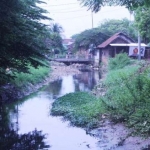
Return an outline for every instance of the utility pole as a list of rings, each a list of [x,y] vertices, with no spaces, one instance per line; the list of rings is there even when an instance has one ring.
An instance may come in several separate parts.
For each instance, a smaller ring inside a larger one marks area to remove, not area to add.
[[[91,13],[92,25],[92,29],[93,27],[93,13],[91,9]]]
[[[141,60],[141,43],[140,32],[138,30],[138,49],[139,51],[138,60]]]

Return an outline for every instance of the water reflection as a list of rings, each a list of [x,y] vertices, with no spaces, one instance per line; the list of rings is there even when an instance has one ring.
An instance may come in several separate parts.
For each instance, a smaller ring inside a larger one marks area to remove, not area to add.
[[[45,137],[45,135],[40,131],[35,130],[31,132],[27,131],[29,132],[25,134],[18,134],[17,130],[15,130],[13,126],[16,123],[11,122],[10,124],[10,119],[9,113],[10,115],[8,107],[3,105],[4,104],[0,104],[0,150],[28,150],[35,149],[33,150],[49,148],[49,145],[46,145],[44,141]],[[16,111],[15,108],[14,110]],[[16,113],[17,115],[17,112]]]
[[[67,93],[78,91],[90,91],[98,81],[99,79],[95,80],[95,73],[93,72],[85,72],[83,73],[84,74],[71,76],[72,75],[62,77],[62,78],[56,81],[51,83],[42,90],[32,97],[27,98],[27,99],[17,106],[17,105],[14,106],[15,112],[18,108],[17,114],[18,112],[17,116],[13,111],[8,110],[11,117],[10,121],[13,122],[18,122],[18,134],[22,134],[26,133],[35,129],[44,131],[43,132],[43,133],[47,133],[47,137],[46,142],[47,143],[51,146],[50,150],[88,150],[89,148],[92,150],[98,150],[97,143],[97,139],[94,138],[89,135],[87,135],[85,131],[83,129],[69,126],[69,122],[67,121],[63,122],[61,117],[54,117],[50,116],[50,112],[51,106],[53,102],[56,98],[61,96]]]
[[[73,76],[69,75],[70,76],[65,76],[61,79],[63,79],[62,82],[60,93],[59,92],[60,96],[61,96],[68,93],[75,92],[74,81],[73,80]]]

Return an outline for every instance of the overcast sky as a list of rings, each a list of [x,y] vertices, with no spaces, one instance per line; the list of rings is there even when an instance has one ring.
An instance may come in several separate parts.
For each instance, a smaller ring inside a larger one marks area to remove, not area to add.
[[[131,16],[129,12],[126,8],[117,6],[118,7],[104,7],[97,13],[92,15],[91,11],[87,11],[87,8],[81,6],[78,0],[41,0],[43,1],[47,3],[48,4],[42,4],[42,7],[45,9],[49,12],[48,16],[53,19],[56,23],[60,24],[64,30],[64,34],[63,32],[64,37],[68,38],[75,34],[79,33],[87,29],[91,29],[92,27],[92,17],[93,19],[93,27],[96,27],[101,24],[100,23],[104,22],[105,19],[120,19],[125,18],[132,19],[133,21],[133,16]]]

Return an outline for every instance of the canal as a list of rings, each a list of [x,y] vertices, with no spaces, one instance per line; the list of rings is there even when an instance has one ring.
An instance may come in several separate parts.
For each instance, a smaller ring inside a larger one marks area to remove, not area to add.
[[[98,139],[87,134],[86,133],[84,129],[76,127],[72,127],[69,123],[69,121],[65,121],[64,122],[63,117],[54,117],[50,115],[52,103],[59,97],[71,92],[82,91],[91,91],[95,85],[96,85],[99,80],[100,77],[99,72],[82,72],[82,74],[74,75],[63,76],[59,79],[55,81],[50,83],[46,86],[44,87],[38,92],[26,98],[20,103],[20,102],[14,105],[15,110],[14,109],[10,109],[9,114],[10,118],[10,122],[11,124],[15,124],[14,126],[18,132],[20,134],[29,133],[27,132],[35,130],[40,130],[44,133],[46,133],[46,143],[52,147],[48,148],[51,150],[88,150],[89,148],[92,150],[99,150],[98,145]]]

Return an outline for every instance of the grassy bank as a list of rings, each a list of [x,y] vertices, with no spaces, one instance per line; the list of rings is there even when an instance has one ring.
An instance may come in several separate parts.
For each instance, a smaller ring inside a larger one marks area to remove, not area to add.
[[[104,107],[102,107],[102,101],[100,101],[94,96],[88,93],[84,92],[77,92],[75,93],[70,93],[57,99],[53,104],[52,111],[51,109],[51,114],[54,115],[58,116],[63,115],[65,119],[69,119],[71,121],[72,125],[74,125],[87,128],[93,128],[98,126],[99,124],[100,114],[102,114],[104,110]]]
[[[107,75],[98,88],[103,90],[105,94],[98,99],[88,93],[81,92],[68,94],[62,97],[57,99],[54,103],[52,109],[52,115],[63,115],[65,118],[70,120],[73,125],[79,126],[87,128],[93,128],[99,125],[99,122],[101,119],[102,114],[106,113],[109,118],[116,122],[123,122],[129,127],[133,129],[134,133],[139,134],[144,136],[150,134],[150,92],[150,68],[148,63],[144,61],[136,61],[129,58],[124,54],[119,54],[117,57],[110,60],[108,68],[109,69]]]
[[[40,66],[37,68],[35,68],[31,66],[29,66],[29,72],[31,73],[15,73],[16,78],[11,82],[14,84],[16,85],[14,86],[21,87],[25,86],[29,83],[34,84],[38,83],[42,81],[48,76],[50,72],[50,68],[45,66]]]

